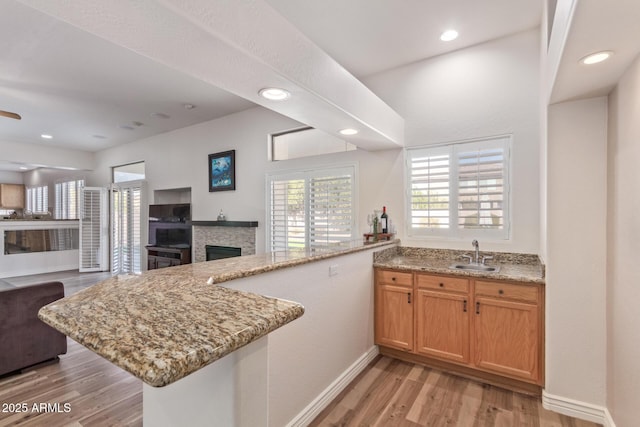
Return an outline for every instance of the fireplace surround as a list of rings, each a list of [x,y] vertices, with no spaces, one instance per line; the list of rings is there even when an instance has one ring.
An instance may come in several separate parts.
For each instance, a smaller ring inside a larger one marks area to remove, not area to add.
[[[194,262],[202,262],[207,260],[206,253],[206,246],[218,246],[239,248],[242,255],[252,255],[256,253],[256,234],[258,225],[258,221],[192,221],[193,229],[193,250]]]

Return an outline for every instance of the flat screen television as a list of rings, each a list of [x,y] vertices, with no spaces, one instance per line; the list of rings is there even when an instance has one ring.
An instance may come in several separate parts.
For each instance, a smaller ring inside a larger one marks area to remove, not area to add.
[[[154,246],[163,247],[186,248],[191,246],[192,236],[192,232],[190,218],[190,204],[156,204],[154,205],[149,205],[149,245]]]

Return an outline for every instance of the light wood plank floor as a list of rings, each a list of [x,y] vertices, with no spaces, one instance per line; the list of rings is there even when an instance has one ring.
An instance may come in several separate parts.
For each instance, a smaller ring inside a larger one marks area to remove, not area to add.
[[[421,366],[379,356],[311,423],[310,427],[347,426],[413,427],[424,426],[455,426],[472,427],[495,426],[513,427],[518,426],[548,426],[595,427],[597,424],[571,418],[543,409],[539,398],[534,398],[447,374]]]
[[[68,339],[68,353],[60,357],[59,363],[51,364],[33,369],[20,374],[0,378],[0,426],[142,426],[142,382],[125,371],[121,369],[72,340]],[[9,404],[26,404],[27,412],[16,412]],[[40,404],[58,404],[39,411]],[[38,405],[34,411],[34,404]],[[69,405],[66,409],[64,403]]]
[[[550,412],[542,408],[540,400],[461,378],[424,367],[379,356],[312,422],[311,427],[344,426],[408,426],[448,426],[477,427],[492,426],[593,427],[597,425]],[[142,385],[141,381],[70,339],[68,353],[60,357],[60,363],[40,367],[21,374],[0,378],[0,404],[26,403],[29,410],[25,413],[0,412],[0,426],[142,426]],[[50,280],[61,280],[65,285],[65,293],[69,295],[109,277],[109,273],[92,273],[63,272],[42,275],[3,279],[17,287]],[[70,412],[51,413],[32,411],[34,403],[57,403],[70,405]]]

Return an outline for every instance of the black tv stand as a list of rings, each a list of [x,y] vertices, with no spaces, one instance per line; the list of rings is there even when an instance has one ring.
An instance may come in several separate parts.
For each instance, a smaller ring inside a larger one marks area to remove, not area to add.
[[[176,245],[177,247],[147,246],[146,247],[148,255],[148,270],[163,268],[191,263],[191,246],[184,247],[184,245]]]

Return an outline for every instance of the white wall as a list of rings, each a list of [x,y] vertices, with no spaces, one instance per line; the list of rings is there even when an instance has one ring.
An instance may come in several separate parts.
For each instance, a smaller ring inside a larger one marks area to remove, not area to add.
[[[606,234],[607,128],[607,98],[596,98],[582,101],[568,102],[549,107],[547,161],[547,237],[546,318],[546,393],[551,396],[574,400],[592,405],[604,406],[606,374],[606,256],[607,238]]]
[[[539,74],[540,39],[538,30],[533,30],[454,52],[378,74],[365,79],[364,83],[404,117],[406,125],[406,146],[416,146],[504,134],[513,134],[512,215],[512,239],[508,241],[481,242],[482,249],[537,253],[539,245],[539,155],[540,137]],[[432,240],[403,238],[403,244],[416,246],[470,248],[470,241]],[[393,195],[392,210],[398,219],[404,216],[403,198],[396,203],[397,195]],[[401,181],[402,177],[394,177],[394,185]],[[390,188],[397,193],[402,186]]]
[[[48,202],[50,212],[54,213],[55,201],[55,184],[58,182],[85,179],[92,174],[88,171],[74,171],[44,168],[41,168],[26,172],[25,171],[23,179],[26,186],[37,186],[48,185]]]
[[[296,267],[227,282],[220,284],[231,288],[294,301],[302,304],[305,308],[305,315],[270,334],[268,354],[269,360],[269,426],[285,426],[302,412],[336,380],[358,361],[368,358],[376,354],[373,341],[373,274],[372,263],[374,249],[311,263]],[[330,266],[337,266],[338,275],[329,276]]]
[[[66,167],[84,170],[90,170],[94,168],[93,153],[85,151],[61,148],[51,147],[44,144],[31,144],[19,142],[5,141],[0,141],[0,146],[1,160],[5,161],[46,166]]]
[[[609,99],[608,200],[608,262],[607,317],[608,328],[607,363],[607,405],[617,426],[624,427],[637,425],[640,414],[638,399],[640,395],[640,370],[637,359],[640,354],[640,316],[638,306],[640,299],[640,270],[637,266],[637,260],[640,253],[640,160],[640,92],[640,59],[637,59],[622,77]]]
[[[23,173],[19,172],[5,171],[0,171],[0,183],[11,184],[23,184],[24,182],[24,178]]]
[[[383,151],[370,153],[361,150],[271,163],[267,159],[267,134],[298,127],[300,123],[261,107],[257,107],[208,122],[185,128],[96,153],[96,170],[88,179],[87,185],[98,186],[109,185],[111,167],[141,160],[145,161],[149,201],[153,202],[153,195],[156,190],[180,188],[191,188],[192,220],[215,220],[221,208],[229,220],[259,221],[256,249],[258,253],[265,251],[265,176],[267,172],[350,163],[357,163],[359,170],[359,193],[360,205],[358,225],[362,231],[366,226],[366,214],[376,208],[380,209],[384,203],[400,205],[402,195],[398,190],[402,185],[402,150]],[[208,188],[208,154],[231,149],[236,149],[236,175],[237,183],[235,191],[209,193]]]

